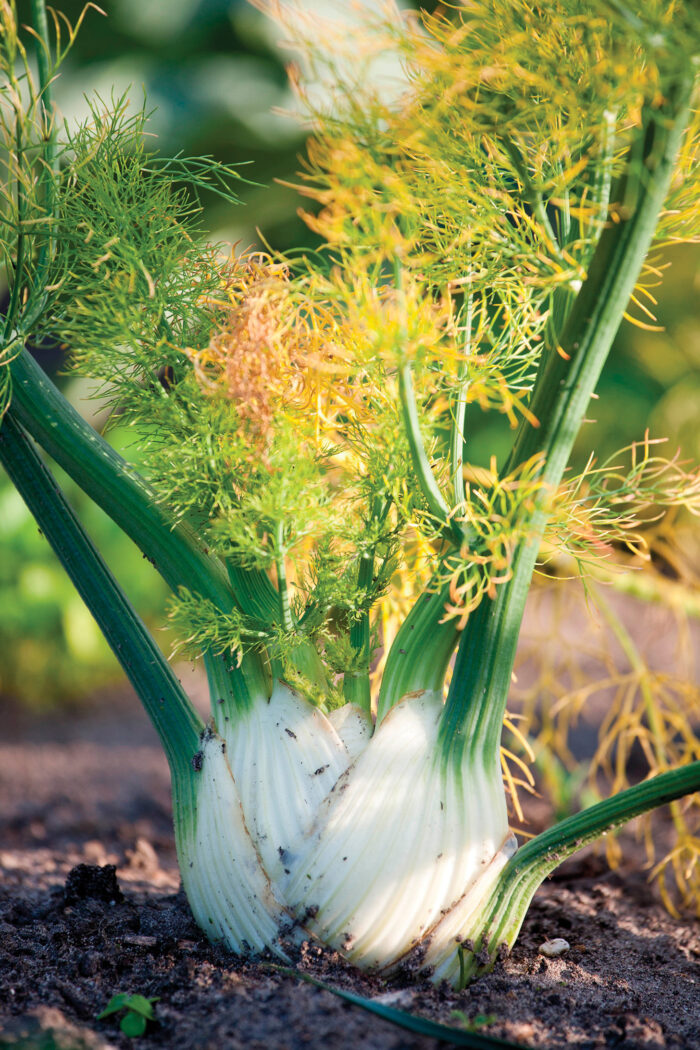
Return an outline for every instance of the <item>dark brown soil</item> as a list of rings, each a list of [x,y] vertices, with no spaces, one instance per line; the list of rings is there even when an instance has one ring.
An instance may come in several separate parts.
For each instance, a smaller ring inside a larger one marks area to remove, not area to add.
[[[154,735],[133,698],[119,693],[79,716],[57,715],[32,722],[10,709],[2,712],[3,738],[0,748],[0,1045],[35,1050],[167,1047],[171,1050],[286,1050],[347,1048],[425,1050],[439,1044],[396,1028],[316,988],[237,959],[208,943],[193,923],[179,885],[171,832],[167,768]],[[299,967],[333,984],[455,1026],[480,1015],[488,1020],[480,1030],[534,1047],[678,1048],[700,1050],[700,932],[695,924],[670,918],[656,900],[643,872],[632,861],[639,851],[626,845],[627,864],[613,874],[591,853],[573,860],[539,891],[512,956],[461,994],[423,984],[410,987],[388,986],[358,974],[333,955],[309,946]],[[114,1016],[98,1022],[95,1017],[117,991],[157,998],[155,1023],[137,1040],[122,1035]],[[116,864],[121,901],[73,875],[68,903],[63,889],[70,870],[81,863],[97,866]],[[572,946],[564,956],[549,961],[537,952],[540,943],[561,936]]]

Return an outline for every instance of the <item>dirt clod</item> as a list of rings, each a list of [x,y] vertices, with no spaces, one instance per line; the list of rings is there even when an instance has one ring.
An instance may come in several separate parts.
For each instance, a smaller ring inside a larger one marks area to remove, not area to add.
[[[116,874],[116,866],[112,864],[97,866],[80,863],[70,870],[66,879],[64,893],[66,906],[83,900],[90,899],[100,900],[109,903],[117,903],[124,899],[119,887]]]

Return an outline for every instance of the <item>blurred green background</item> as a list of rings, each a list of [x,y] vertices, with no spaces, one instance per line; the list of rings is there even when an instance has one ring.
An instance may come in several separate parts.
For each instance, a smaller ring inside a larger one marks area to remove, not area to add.
[[[310,243],[311,238],[296,213],[300,201],[294,190],[281,184],[295,179],[305,135],[295,118],[277,111],[295,109],[284,66],[291,56],[276,45],[283,33],[243,0],[107,0],[106,17],[90,11],[53,92],[60,109],[69,122],[88,114],[84,94],[128,94],[138,106],[145,95],[153,112],[149,127],[161,152],[211,155],[225,162],[244,164],[240,172],[258,185],[241,186],[242,207],[232,208],[213,196],[203,200],[212,237],[247,247],[261,239],[277,250]],[[39,708],[60,702],[78,701],[121,673],[97,629],[14,490],[0,478],[0,693]],[[697,307],[699,251],[687,247],[676,252],[670,277],[659,292],[658,318],[665,331],[655,334],[624,325],[599,387],[600,400],[595,403],[596,422],[584,428],[580,444],[580,458],[593,446],[602,457],[642,437],[648,425],[653,436],[669,438],[666,455],[680,445],[686,457],[700,462],[700,315]],[[103,514],[67,482],[66,487],[93,536],[139,610],[151,625],[162,624],[165,590],[155,572]],[[483,415],[477,437],[477,457],[486,461],[506,440],[501,423]],[[57,377],[65,391],[87,416],[97,407],[84,397],[84,384]],[[72,22],[78,18],[83,3],[67,0],[58,4]],[[325,11],[325,0],[305,0],[307,9]],[[111,439],[123,447],[128,437],[114,430]],[[159,635],[168,650],[167,634]]]

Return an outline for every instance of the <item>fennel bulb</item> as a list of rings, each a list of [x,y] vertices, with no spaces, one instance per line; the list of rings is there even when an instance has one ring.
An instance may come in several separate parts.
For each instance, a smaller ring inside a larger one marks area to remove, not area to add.
[[[486,770],[481,762],[465,763],[457,774],[439,758],[438,729],[444,700],[436,691],[423,691],[402,698],[373,734],[368,716],[350,704],[327,716],[279,680],[269,700],[260,700],[231,728],[205,731],[196,763],[196,801],[192,835],[179,843],[184,885],[197,921],[213,940],[222,940],[236,952],[246,954],[267,949],[283,957],[292,952],[291,942],[310,936],[332,946],[357,966],[388,973],[413,960],[414,968],[422,959],[438,980],[458,970],[457,947],[470,930],[468,921],[515,847],[508,829],[504,790],[498,765]]]

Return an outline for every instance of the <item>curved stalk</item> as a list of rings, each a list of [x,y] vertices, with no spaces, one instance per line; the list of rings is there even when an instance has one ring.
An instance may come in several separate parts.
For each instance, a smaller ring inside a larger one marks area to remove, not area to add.
[[[503,135],[503,146],[512,164],[526,194],[525,201],[530,207],[542,230],[549,250],[554,256],[559,264],[566,269],[570,264],[564,256],[558,239],[547,214],[546,205],[541,191],[537,189],[531,180],[521,152],[508,136]]]
[[[191,529],[184,523],[173,525],[144,479],[78,414],[24,349],[12,362],[13,397],[12,404],[18,420],[91,499],[95,501],[137,545],[174,592],[183,586],[210,600],[223,611],[228,611],[235,599],[224,570],[218,561],[202,552]],[[234,667],[230,672],[232,679],[223,693],[237,706],[247,707],[267,686],[261,660],[254,654],[247,654],[240,668]],[[224,687],[218,670],[218,693]]]
[[[479,930],[465,932],[464,938],[473,940],[473,949],[462,948],[462,987],[477,973],[490,968],[501,951],[513,946],[535,892],[544,880],[566,858],[611,830],[644,813],[700,789],[700,760],[680,768],[653,777],[562,821],[522,846],[504,868],[479,920]],[[490,960],[484,963],[484,951]]]
[[[200,735],[205,727],[165,659],[82,527],[49,471],[40,460],[38,453],[10,407],[0,427],[0,460],[99,626],[142,702],[160,738],[168,759],[174,783],[181,787],[190,780],[190,761],[198,749]]]
[[[432,517],[451,534],[456,532],[456,527],[450,524],[450,509],[441,493],[426,453],[421,433],[413,384],[411,365],[405,364],[399,368],[399,388],[404,426],[408,440],[413,464],[420,487]],[[461,540],[461,533],[457,532],[457,538]]]
[[[182,586],[192,588],[222,608],[229,608],[233,597],[223,567],[200,550],[193,530],[184,523],[173,525],[145,480],[86,422],[54,385],[25,349],[12,361],[13,409],[20,423],[90,498],[94,500],[139,547],[174,592]]]

